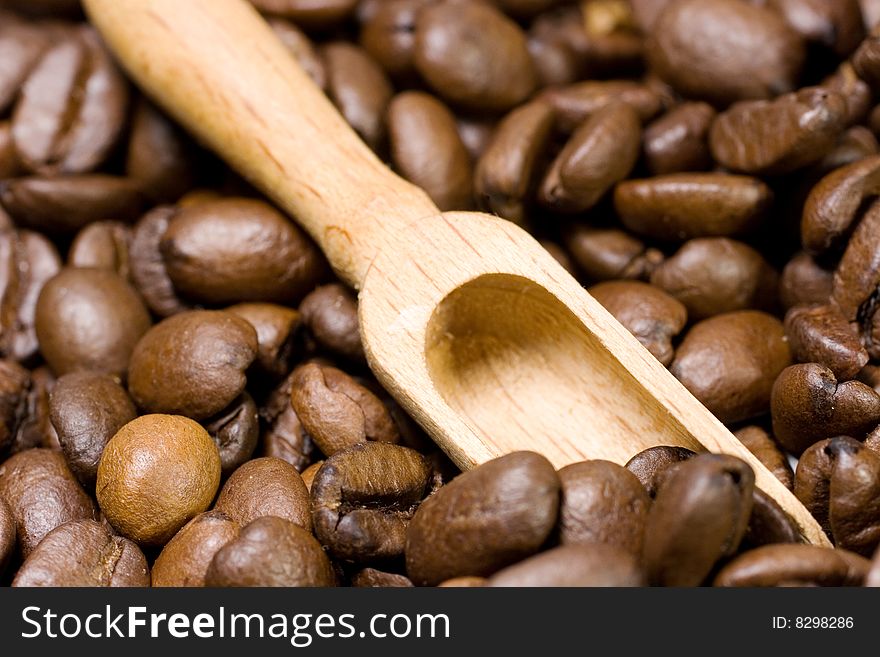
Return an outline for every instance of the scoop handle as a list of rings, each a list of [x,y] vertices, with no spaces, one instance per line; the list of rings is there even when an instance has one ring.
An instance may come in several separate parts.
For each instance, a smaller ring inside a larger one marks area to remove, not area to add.
[[[290,54],[254,8],[244,0],[84,0],[85,10],[115,55],[140,86],[184,126],[296,219],[320,246],[338,275],[358,289],[374,257],[387,241],[413,221],[440,213],[423,191],[394,174],[364,144]]]

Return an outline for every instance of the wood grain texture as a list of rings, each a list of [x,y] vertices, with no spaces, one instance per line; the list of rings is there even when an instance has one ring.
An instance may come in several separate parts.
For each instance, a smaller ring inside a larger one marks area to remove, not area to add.
[[[755,468],[757,483],[794,518],[808,542],[830,544],[818,524],[789,491],[529,235],[508,221],[475,213],[440,213],[423,192],[394,175],[368,150],[278,42],[259,16],[242,0],[84,0],[91,18],[133,77],[175,117],[288,212],[316,239],[341,277],[361,290],[359,307],[362,335],[370,366],[385,387],[461,467],[467,468],[513,450],[530,449],[544,454],[558,467],[584,459],[605,458],[622,464],[638,451],[657,445],[676,445],[737,455]]]

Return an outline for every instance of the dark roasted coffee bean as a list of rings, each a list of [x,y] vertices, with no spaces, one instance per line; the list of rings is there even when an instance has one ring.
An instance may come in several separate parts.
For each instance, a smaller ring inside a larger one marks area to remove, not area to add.
[[[691,328],[678,348],[670,370],[699,400],[723,422],[730,423],[745,420],[766,413],[770,407],[771,390],[777,377],[791,362],[790,350],[785,338],[782,322],[760,311],[737,311],[716,316],[702,321]],[[783,438],[774,430],[781,443]]]
[[[11,560],[15,552],[16,546],[16,525],[14,516],[12,510],[2,497],[0,497],[0,576],[4,573],[6,567]]]
[[[38,17],[43,16],[59,18],[60,17],[75,17],[79,16],[82,10],[80,0],[4,0],[3,5],[19,12]]]
[[[628,553],[637,558],[641,555],[646,519],[651,500],[642,484],[629,470],[608,461],[594,460],[572,464],[559,470],[562,494],[560,503],[559,538],[562,545],[603,543]]]
[[[741,549],[757,547],[764,545],[776,543],[799,543],[803,541],[799,527],[774,499],[760,489],[755,487],[753,498],[753,506],[747,530],[743,538]]]
[[[719,173],[683,173],[622,182],[617,186],[614,196],[615,208],[625,227],[641,235],[665,241],[682,241],[696,237],[727,236],[739,235],[751,229],[760,221],[772,202],[772,193],[769,187],[756,178]]]
[[[23,563],[12,583],[12,587],[146,587],[150,585],[150,571],[145,556],[137,545],[124,537],[114,536],[107,526],[92,520],[79,520],[66,523],[49,532]]]
[[[83,174],[79,175],[63,175],[48,177],[36,176],[6,180],[0,183],[0,202],[18,224],[52,234],[66,235],[74,233],[89,223],[110,218],[117,220],[127,220],[135,218],[142,209],[144,200],[136,182],[127,178],[101,174]]]
[[[222,512],[241,526],[245,526],[257,518],[265,516],[276,516],[288,520],[309,531],[312,527],[309,492],[296,469],[288,463],[277,458],[265,457],[251,460],[239,467],[229,478],[224,485],[215,504],[215,510]]]
[[[57,376],[77,370],[89,370],[123,376],[127,371],[133,348],[150,327],[151,319],[136,291],[116,273],[105,269],[65,268],[44,285],[36,305],[35,327],[41,353]]]
[[[747,244],[726,238],[699,238],[687,241],[673,256],[668,258],[655,269],[651,276],[652,285],[659,287],[684,304],[692,321],[731,311],[750,309],[773,311],[777,304],[778,275],[761,254]]]
[[[830,483],[831,476],[834,465],[830,448],[831,438],[816,442],[803,451],[798,460],[793,491],[795,495],[822,527],[827,534],[831,534],[829,518]]]
[[[160,243],[176,210],[170,206],[159,206],[146,214],[139,220],[133,229],[129,249],[132,280],[152,312],[161,317],[167,317],[189,309],[189,305],[179,297],[165,267],[164,259],[160,250]]]
[[[810,545],[768,545],[742,554],[729,563],[718,573],[713,582],[714,586],[741,586],[745,587],[768,586],[861,586],[870,566],[868,560],[853,554],[847,554],[842,550]]]
[[[8,448],[12,445],[19,427],[27,410],[27,399],[31,384],[30,372],[13,361],[5,360],[0,360],[0,454],[5,454]]]
[[[846,126],[847,112],[846,100],[842,95],[821,87],[812,87],[778,97],[771,101],[744,101],[736,104],[718,116],[710,131],[710,145],[713,156],[717,163],[730,170],[756,175],[777,175],[791,172],[821,160],[834,146]]]
[[[499,123],[491,140],[477,163],[475,174],[475,192],[482,209],[492,212],[518,224],[524,224],[526,217],[525,201],[529,198],[537,181],[538,168],[549,147],[553,132],[554,116],[551,106],[541,102],[531,102],[513,110]]]
[[[416,585],[435,585],[449,578],[466,575],[487,576],[537,552],[546,540],[556,523],[559,505],[560,480],[552,466],[544,457],[532,452],[515,452],[488,462],[455,478],[422,503],[409,525],[406,540],[407,574]]]
[[[815,363],[790,366],[782,372],[773,385],[771,403],[773,433],[784,448],[797,455],[814,443],[822,439],[839,435],[862,437],[880,422],[880,394],[860,381],[838,382],[831,369]]]
[[[291,404],[306,431],[325,455],[330,456],[347,447],[370,440],[393,443],[399,441],[399,432],[383,403],[371,392],[339,369],[314,363],[308,363],[297,368],[292,374]]]
[[[311,488],[312,519],[318,540],[338,559],[358,563],[388,560],[403,556],[408,526],[420,502],[430,491],[430,470],[427,460],[417,452],[400,446],[370,442],[356,445],[333,455],[324,462],[314,479]]]
[[[666,469],[694,456],[695,452],[687,448],[675,446],[656,446],[644,450],[636,454],[624,466],[634,474],[646,490],[651,498],[655,497],[663,477],[663,473]]]
[[[367,567],[357,572],[351,579],[351,585],[355,587],[379,588],[386,588],[390,587],[397,588],[406,588],[415,586],[406,576],[400,574],[385,572],[372,568]]]
[[[830,480],[828,487],[828,520],[835,545],[870,558],[880,543],[880,456],[853,439],[844,437],[836,437],[831,440],[826,449],[832,464]]]
[[[243,392],[228,407],[217,414],[203,421],[203,425],[217,445],[220,455],[222,476],[227,476],[248,460],[256,449],[259,438],[259,416],[257,407],[252,397],[247,392]]]
[[[356,296],[350,289],[339,283],[333,283],[316,288],[305,297],[299,307],[302,318],[310,333],[321,347],[354,362],[364,362],[365,360],[358,319],[358,305]]]
[[[868,361],[868,354],[862,344],[858,329],[855,325],[848,322],[836,307],[831,305],[822,306],[797,306],[788,311],[785,318],[786,334],[795,360],[799,362],[814,362],[828,367],[837,379],[844,381],[852,380]]]
[[[333,42],[322,47],[321,52],[326,67],[328,79],[328,94],[344,118],[369,146],[375,150],[381,148],[385,135],[385,116],[387,107],[393,95],[393,89],[381,67],[361,48],[353,44],[342,42]]]
[[[14,148],[11,132],[11,127],[9,121],[0,121],[0,179],[5,179],[15,177],[21,173],[21,166]],[[2,44],[2,36],[0,36],[0,44]]]
[[[208,508],[215,496],[220,482],[220,460],[217,448],[205,430],[197,423],[185,417],[169,415],[144,415],[130,422],[117,432],[107,445],[99,463],[96,492],[99,505],[105,518],[118,532],[142,545],[163,546],[191,519]]]
[[[709,168],[712,162],[708,144],[708,132],[716,113],[710,105],[702,102],[688,102],[680,105],[654,121],[645,129],[643,147],[646,163],[650,172],[654,175],[691,171],[701,171]]]
[[[45,51],[22,87],[12,118],[12,134],[19,160],[29,171],[42,174],[65,173],[85,173],[93,170],[106,159],[119,138],[125,123],[128,103],[128,84],[116,67],[97,34],[88,27],[75,30]]]
[[[707,454],[695,456],[677,466],[671,476],[661,486],[647,516],[644,550],[644,560],[650,582],[670,586],[696,586],[702,583],[719,560],[735,553],[746,530],[752,507],[754,475],[750,467],[739,459],[724,455]]]
[[[590,294],[601,304],[623,325],[664,365],[670,365],[674,355],[672,341],[685,327],[688,317],[687,311],[683,304],[656,287],[637,281],[607,281],[588,288]]]
[[[216,553],[209,566],[205,578],[206,587],[272,586],[299,587],[333,586],[336,579],[330,562],[316,539],[308,532],[297,525],[281,518],[266,516],[257,519],[242,529],[238,537],[229,542]]]
[[[175,534],[173,538],[166,544],[154,563],[151,575],[153,587],[205,587],[205,575],[212,560],[219,550],[239,535],[240,526],[223,513],[218,511],[211,511],[197,515]]]
[[[294,57],[302,68],[319,88],[325,91],[327,84],[327,73],[324,63],[313,44],[306,34],[291,21],[279,18],[271,18],[268,22],[274,33]]]
[[[784,307],[788,309],[800,305],[819,305],[827,303],[831,296],[833,272],[823,268],[809,254],[801,252],[791,259],[783,270],[780,282],[779,297]]]
[[[61,449],[57,434],[50,420],[49,397],[55,379],[47,367],[41,366],[31,372],[30,383],[24,403],[24,408],[18,423],[11,448],[11,453],[16,453],[37,447],[42,447],[55,450]]]
[[[296,339],[299,334],[302,314],[291,308],[275,304],[255,302],[238,304],[227,308],[227,312],[234,314],[248,321],[254,328],[257,334],[258,346],[256,362],[261,370],[275,380],[279,379],[288,373],[296,352]]]
[[[538,98],[551,106],[554,111],[558,128],[564,132],[572,132],[586,119],[610,104],[620,102],[630,105],[644,122],[659,114],[663,106],[663,100],[657,92],[648,86],[639,82],[624,80],[616,80],[602,81],[590,80],[556,88],[548,88]]]
[[[118,430],[138,415],[133,402],[118,380],[108,375],[95,372],[72,372],[59,378],[50,395],[49,407],[51,420],[58,434],[58,438],[70,469],[87,491],[94,491],[99,461],[105,446]]]
[[[503,569],[488,579],[488,586],[499,587],[635,587],[646,585],[646,577],[634,556],[608,545],[594,543],[588,544],[562,546],[546,551]]]
[[[131,281],[130,255],[131,241],[131,229],[124,223],[113,221],[100,221],[85,226],[75,237],[68,252],[67,266],[107,269],[111,270],[127,281]]]
[[[301,299],[325,274],[324,261],[314,244],[290,221],[264,202],[240,198],[228,198],[181,209],[171,218],[159,244],[167,272],[177,291],[199,302],[217,304],[244,301],[266,301],[290,304]]]
[[[387,121],[392,161],[396,169],[408,180],[425,190],[441,211],[466,210],[471,207],[473,199],[473,177],[469,155],[459,136],[454,115],[442,102],[428,94],[416,91],[408,91],[397,95],[388,106]]]
[[[0,495],[10,507],[15,521],[19,551],[25,559],[51,530],[69,521],[94,519],[96,514],[94,502],[85,492],[72,474],[60,452],[44,449],[30,449],[13,455],[0,465]]]
[[[131,395],[140,408],[148,412],[179,413],[198,420],[207,418],[223,410],[243,391],[247,381],[245,373],[257,354],[257,335],[250,323],[230,313],[221,311],[189,311],[166,319],[150,329],[136,345],[131,356],[128,382]]]
[[[414,62],[418,71],[433,89],[445,99],[455,104],[478,110],[504,111],[524,101],[534,91],[537,81],[525,35],[518,25],[488,4],[443,2],[423,8],[416,19]]]
[[[874,300],[880,289],[880,216],[880,200],[872,204],[859,223],[850,239],[847,247],[834,275],[832,290],[832,298],[848,321],[854,321]]]
[[[673,0],[659,15],[651,30],[651,38],[646,51],[651,68],[684,95],[704,99],[719,105],[725,105],[737,100],[767,98],[792,90],[799,76],[805,55],[802,39],[773,11],[736,0]]]
[[[615,184],[628,176],[635,165],[639,155],[641,133],[639,117],[631,107],[623,103],[615,103],[597,111],[577,129],[547,171],[540,189],[539,198],[543,204],[553,209],[568,212],[582,212],[596,205]]]
[[[35,317],[37,301],[43,286],[61,269],[61,262],[55,246],[41,235],[30,231],[0,230],[0,355],[19,361],[27,361],[37,353],[38,343],[35,328]]]
[[[735,437],[760,461],[789,491],[793,488],[794,474],[785,454],[770,434],[761,427],[754,425],[749,425],[734,432]]]
[[[291,392],[293,384],[293,375],[292,373],[271,392],[267,401],[260,411],[261,417],[266,425],[262,439],[262,455],[278,458],[289,463],[301,472],[311,463],[314,444],[291,405]]]
[[[643,242],[621,230],[612,228],[606,229],[589,227],[579,224],[570,228],[564,235],[565,245],[579,268],[591,281],[601,281],[619,279],[646,280],[663,260],[663,254],[659,250],[647,247]]]

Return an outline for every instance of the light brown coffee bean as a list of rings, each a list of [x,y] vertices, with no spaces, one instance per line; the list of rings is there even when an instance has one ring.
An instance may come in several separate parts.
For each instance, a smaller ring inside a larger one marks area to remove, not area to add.
[[[223,513],[218,511],[211,511],[197,515],[179,530],[165,546],[155,561],[152,571],[152,587],[205,587],[205,575],[212,560],[218,551],[227,544],[239,536],[240,526]]]
[[[308,531],[312,529],[309,492],[296,469],[288,463],[276,458],[264,457],[251,460],[240,466],[229,478],[224,485],[215,504],[215,510],[222,512],[241,526],[245,526],[257,518],[265,516],[277,516],[290,521]]]
[[[699,400],[723,422],[731,423],[748,419],[767,412],[770,407],[771,390],[777,377],[791,362],[790,350],[785,338],[783,325],[778,319],[759,311],[737,311],[716,316],[702,321],[691,328],[678,348],[670,370]],[[782,437],[774,428],[774,432],[782,443]]]
[[[622,182],[616,188],[614,195],[615,208],[625,227],[640,235],[665,241],[682,241],[696,237],[733,236],[749,231],[759,222],[771,205],[773,195],[769,187],[756,178],[720,173],[683,173]]]
[[[548,537],[556,522],[559,505],[560,480],[553,467],[544,457],[532,452],[515,452],[488,462],[455,478],[422,503],[409,525],[406,540],[407,574],[416,585],[434,585],[453,577],[468,575],[487,576],[538,551]]]
[[[637,587],[646,585],[645,575],[635,558],[626,552],[617,550],[612,546],[599,543],[562,546],[543,552],[503,569],[488,579],[488,587]]]
[[[768,586],[860,586],[864,580],[870,566],[868,560],[853,554],[848,555],[841,550],[811,545],[768,545],[742,554],[723,567],[713,582],[713,586],[741,586],[745,587]]]
[[[711,166],[712,160],[708,144],[708,132],[717,112],[709,105],[702,102],[686,102],[674,108],[647,126],[644,133],[643,148],[646,164],[652,175],[660,175],[680,172],[705,170]]]
[[[299,308],[304,323],[320,346],[338,355],[355,362],[365,362],[366,358],[363,349],[358,318],[358,305],[356,296],[350,289],[339,283],[331,283],[315,289],[304,298]]]
[[[672,341],[685,327],[688,317],[687,311],[683,304],[656,287],[637,281],[608,281],[589,287],[589,293],[638,339],[663,365],[670,365],[674,356]]]
[[[785,318],[786,334],[795,360],[799,362],[813,362],[821,364],[829,368],[838,380],[845,381],[853,379],[868,361],[869,357],[863,346],[857,326],[848,322],[838,309],[832,305],[821,306],[797,306],[789,310]]]
[[[791,490],[794,484],[794,474],[785,454],[770,434],[762,428],[756,425],[749,425],[734,432],[735,437],[787,488]]]

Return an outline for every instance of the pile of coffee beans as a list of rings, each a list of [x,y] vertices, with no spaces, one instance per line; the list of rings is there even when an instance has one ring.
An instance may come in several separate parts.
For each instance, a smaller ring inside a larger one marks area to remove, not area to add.
[[[584,461],[557,470],[540,453],[514,452],[461,474],[370,375],[359,335],[356,294],[334,278],[322,255],[303,231],[174,124],[129,82],[73,0],[1,0],[0,10],[0,581],[15,586],[645,586],[880,585],[880,0],[252,0],[289,50],[369,146],[402,176],[425,189],[441,209],[492,212],[527,229],[805,504],[836,547],[806,546],[788,515],[754,484],[752,468],[736,458],[661,446],[636,454],[626,465]]]

